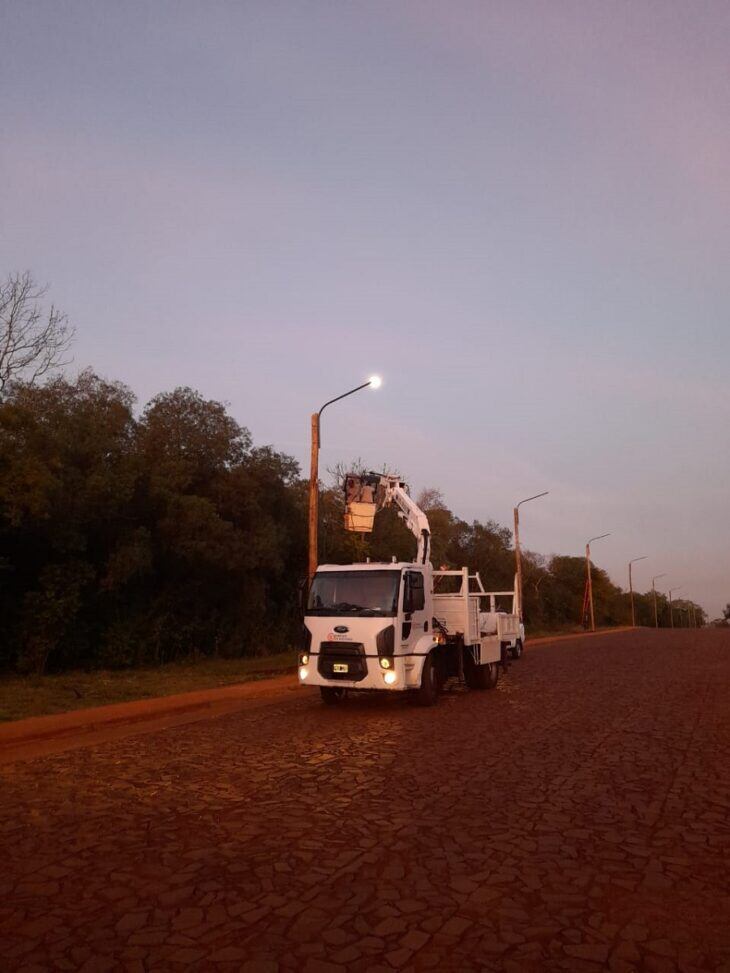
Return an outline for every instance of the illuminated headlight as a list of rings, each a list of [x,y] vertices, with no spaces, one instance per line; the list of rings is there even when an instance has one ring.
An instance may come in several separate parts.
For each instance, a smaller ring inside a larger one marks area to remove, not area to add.
[[[386,685],[392,685],[396,683],[397,679],[397,674],[392,670],[384,673],[384,681]]]
[[[299,660],[301,666],[306,666],[309,662],[309,654],[307,653],[302,653]]]
[[[303,681],[307,679],[308,675],[308,668],[302,664],[299,669],[299,678]]]
[[[386,670],[392,668],[392,663],[390,658],[386,657],[380,657],[380,667]]]

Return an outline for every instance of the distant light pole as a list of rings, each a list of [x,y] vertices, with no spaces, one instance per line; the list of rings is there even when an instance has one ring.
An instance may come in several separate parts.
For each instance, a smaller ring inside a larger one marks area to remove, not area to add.
[[[653,602],[654,608],[655,628],[658,628],[658,620],[657,601],[655,585],[655,581],[667,575],[664,573],[659,575],[652,578],[652,584]]]
[[[670,619],[670,625],[673,629],[674,626],[673,615],[673,601],[672,596],[673,592],[680,590],[683,586],[681,585],[669,590],[669,597]]]
[[[309,500],[309,544],[308,575],[310,583],[316,571],[318,560],[318,503],[319,495],[318,472],[318,463],[320,444],[320,420],[322,412],[330,405],[368,387],[375,389],[379,388],[383,380],[378,376],[372,376],[368,381],[328,401],[315,413],[311,417],[311,458]]]
[[[543,492],[520,501],[513,509],[514,519],[514,532],[518,598],[519,604],[519,616],[521,622],[523,619],[523,596],[522,573],[521,551],[519,533],[519,507],[523,504],[541,497],[548,495],[549,491]]]
[[[635,627],[635,615],[634,598],[632,580],[632,564],[642,560],[647,559],[648,556],[642,556],[631,560],[628,565],[629,576],[631,611],[632,627]]]
[[[590,554],[590,544],[596,540],[611,536],[611,532],[591,538],[586,544],[586,561],[587,583],[588,596],[590,611],[591,631],[595,632],[595,625],[594,608],[592,584],[592,576]]]

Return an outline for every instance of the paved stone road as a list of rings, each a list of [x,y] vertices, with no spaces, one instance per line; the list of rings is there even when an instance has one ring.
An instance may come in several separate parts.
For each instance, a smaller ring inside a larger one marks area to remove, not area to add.
[[[304,689],[250,711],[0,768],[0,968],[4,970],[119,970],[370,971],[571,970],[730,971],[730,635],[715,632],[631,633],[536,647],[512,667],[495,692],[445,694],[435,710],[419,710],[394,697],[352,699],[341,709],[326,709]]]

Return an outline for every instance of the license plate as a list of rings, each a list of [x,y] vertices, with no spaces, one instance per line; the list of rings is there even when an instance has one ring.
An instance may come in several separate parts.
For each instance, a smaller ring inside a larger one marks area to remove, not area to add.
[[[349,665],[342,663],[333,663],[333,671],[337,673],[349,673]]]

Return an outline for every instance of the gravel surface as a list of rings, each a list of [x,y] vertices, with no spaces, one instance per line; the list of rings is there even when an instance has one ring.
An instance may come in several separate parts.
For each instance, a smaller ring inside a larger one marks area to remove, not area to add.
[[[192,724],[0,767],[0,970],[183,970],[303,971],[480,970],[730,970],[730,632],[724,631],[637,631],[535,647],[510,669],[493,692],[448,691],[433,710],[413,709],[400,696],[354,697],[340,708],[325,708],[311,692],[285,690],[264,705]]]

